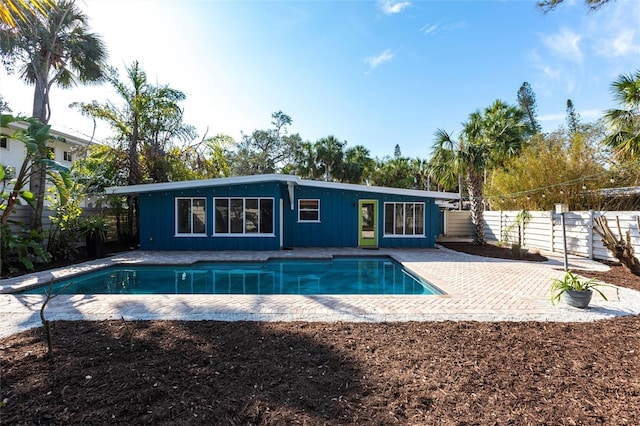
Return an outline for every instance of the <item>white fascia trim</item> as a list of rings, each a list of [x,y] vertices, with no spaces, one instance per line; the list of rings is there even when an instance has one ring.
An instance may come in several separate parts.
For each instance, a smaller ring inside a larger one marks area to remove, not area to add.
[[[355,184],[331,182],[320,181],[300,179],[299,184],[302,186],[325,188],[340,189],[352,191],[369,192],[393,195],[403,195],[427,198],[432,198],[444,200],[459,200],[460,198],[459,194],[455,193],[417,190],[385,187],[370,186]]]
[[[104,188],[107,194],[124,194],[154,192],[168,190],[174,190],[211,187],[232,185],[257,183],[277,181],[280,182],[291,182],[296,183],[301,179],[297,176],[277,174],[267,174],[263,175],[239,176],[232,177],[185,181],[145,184]]]
[[[298,176],[281,174],[266,174],[262,175],[240,176],[187,181],[145,184],[104,188],[105,192],[110,195],[140,193],[197,188],[269,182],[280,182],[303,186],[312,187],[376,193],[395,195],[402,195],[443,200],[459,200],[460,196],[456,193],[416,190],[343,183],[319,181],[302,179]]]

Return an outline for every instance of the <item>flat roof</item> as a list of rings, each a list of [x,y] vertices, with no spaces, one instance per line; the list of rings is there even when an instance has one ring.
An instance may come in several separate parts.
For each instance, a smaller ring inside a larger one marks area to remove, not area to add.
[[[266,174],[262,175],[239,176],[220,178],[145,184],[110,187],[104,188],[107,195],[135,194],[170,190],[174,190],[221,186],[273,182],[285,183],[293,185],[353,191],[362,191],[386,194],[414,196],[447,200],[459,200],[460,196],[456,193],[397,188],[373,186],[302,179],[296,175],[276,174]]]
[[[50,135],[56,137],[60,137],[64,138],[64,143],[67,143],[71,145],[86,146],[91,144],[92,142],[83,137],[63,132],[55,129],[52,126],[49,131]],[[29,126],[29,123],[24,121],[14,121],[8,124],[8,128],[12,129],[16,129],[27,130]],[[9,137],[11,135],[6,135]]]

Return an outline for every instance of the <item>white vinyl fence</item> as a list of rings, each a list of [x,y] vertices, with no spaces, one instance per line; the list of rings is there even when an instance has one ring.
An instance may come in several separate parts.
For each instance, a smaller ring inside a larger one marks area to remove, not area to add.
[[[472,226],[470,216],[470,212],[467,210],[458,211],[454,210],[444,210],[444,221],[445,225],[444,232],[445,236],[467,236],[472,235]]]
[[[565,213],[565,228],[568,253],[593,259],[608,260],[615,260],[602,244],[600,236],[593,231],[594,219],[602,215],[608,219],[609,226],[615,235],[619,237],[616,217],[620,222],[620,227],[624,236],[628,230],[636,255],[640,254],[640,231],[638,227],[638,219],[640,212],[636,211],[574,211]],[[530,217],[520,229],[522,246],[529,249],[537,249],[550,252],[563,252],[562,224],[561,215],[548,211],[530,211]],[[488,241],[509,244],[518,243],[518,234],[517,217],[520,211],[484,211],[485,234]],[[472,234],[469,211],[445,212],[445,236],[468,236]],[[466,217],[467,227],[463,223]]]

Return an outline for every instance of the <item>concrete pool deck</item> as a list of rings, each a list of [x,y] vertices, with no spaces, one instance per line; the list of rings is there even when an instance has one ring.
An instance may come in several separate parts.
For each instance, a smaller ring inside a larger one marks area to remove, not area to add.
[[[48,320],[103,320],[107,319],[148,320],[154,319],[246,321],[337,321],[354,322],[471,320],[476,321],[590,321],[640,313],[640,292],[618,287],[604,288],[608,301],[595,294],[589,309],[576,309],[561,303],[555,306],[551,305],[549,291],[551,279],[563,277],[563,258],[555,254],[542,253],[550,259],[544,263],[495,259],[464,254],[440,247],[435,249],[382,249],[374,251],[357,249],[302,249],[268,252],[155,252],[133,251],[65,268],[32,274],[0,281],[0,292],[27,285],[48,284],[52,279],[59,279],[117,264],[189,264],[199,261],[262,261],[270,257],[285,258],[325,258],[335,255],[390,256],[446,293],[438,296],[370,295],[310,296],[286,295],[59,295],[51,300],[45,310]],[[0,294],[0,337],[41,325],[39,312],[44,296]],[[570,255],[568,268],[607,271],[607,265]]]

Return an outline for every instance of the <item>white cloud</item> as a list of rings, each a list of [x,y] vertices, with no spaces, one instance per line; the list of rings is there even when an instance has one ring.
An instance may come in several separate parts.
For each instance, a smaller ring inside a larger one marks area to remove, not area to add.
[[[543,122],[554,122],[564,120],[566,117],[566,113],[553,113],[555,114],[550,114],[540,115],[537,117],[538,121]]]
[[[640,53],[640,42],[636,40],[636,30],[628,29],[621,32],[614,37],[608,39],[602,40],[597,44],[596,49],[597,53],[606,57],[617,57]]]
[[[558,69],[554,69],[548,65],[545,65],[540,68],[545,77],[555,80],[559,80],[562,76],[562,72]]]
[[[369,72],[376,68],[380,65],[393,59],[395,55],[392,53],[391,49],[387,49],[377,56],[373,56],[365,58],[364,62],[369,65]]]
[[[582,110],[578,111],[578,112],[583,119],[593,121],[602,118],[604,115],[604,111],[599,109],[591,109],[587,110]]]
[[[419,31],[421,33],[428,36],[433,36],[440,33],[463,29],[467,28],[468,24],[463,21],[459,21],[451,24],[441,24],[427,23],[420,28]]]
[[[602,110],[596,109],[589,109],[587,110],[578,110],[577,112],[583,121],[593,121],[602,118],[604,113]],[[561,113],[556,113],[540,115],[536,118],[542,123],[553,122],[560,122],[566,120],[567,115],[565,111]]]
[[[582,38],[580,34],[575,33],[568,29],[562,28],[559,33],[552,35],[543,35],[542,40],[546,47],[556,54],[562,57],[562,58],[577,62],[581,62],[584,55],[579,45]]]
[[[422,33],[426,35],[433,35],[440,31],[441,29],[442,28],[438,25],[434,24],[427,24],[418,30]]]
[[[379,8],[383,13],[387,15],[391,15],[399,13],[411,5],[410,1],[386,0],[380,0],[378,3]]]

